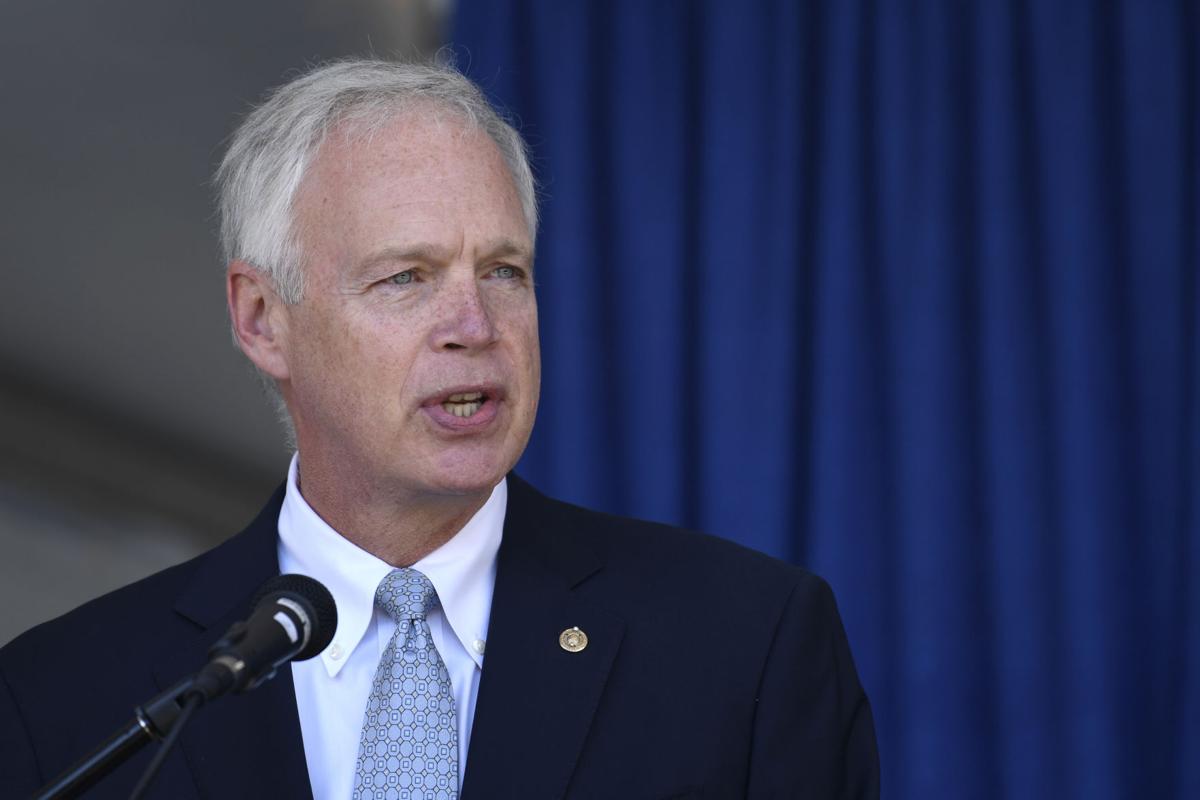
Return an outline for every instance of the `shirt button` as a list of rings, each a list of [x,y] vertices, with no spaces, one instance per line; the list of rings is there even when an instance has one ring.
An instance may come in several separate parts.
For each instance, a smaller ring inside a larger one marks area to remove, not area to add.
[[[473,648],[477,654],[482,655],[485,651],[485,644],[484,640],[480,639],[476,639],[473,643]]]
[[[334,643],[329,650],[329,656],[335,660],[340,660],[344,654],[343,648],[340,644]]]

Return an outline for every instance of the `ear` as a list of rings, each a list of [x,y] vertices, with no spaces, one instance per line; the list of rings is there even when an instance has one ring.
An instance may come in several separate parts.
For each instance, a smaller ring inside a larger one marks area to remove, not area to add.
[[[227,301],[235,339],[246,356],[264,373],[279,381],[289,378],[287,355],[288,314],[285,305],[268,277],[246,261],[234,260],[228,265],[226,280]]]

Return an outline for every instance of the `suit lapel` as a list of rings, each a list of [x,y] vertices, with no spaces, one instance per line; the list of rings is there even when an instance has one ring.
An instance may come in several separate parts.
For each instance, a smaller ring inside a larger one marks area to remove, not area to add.
[[[248,694],[224,697],[198,710],[181,736],[179,744],[202,797],[233,797],[237,796],[311,798],[290,667],[284,667],[276,677]],[[205,664],[208,646],[234,622],[245,617],[260,585],[279,572],[276,547],[278,514],[283,495],[282,487],[247,529],[210,553],[197,569],[176,603],[175,612],[198,627],[155,664],[155,679],[163,690]]]
[[[571,590],[603,567],[598,558],[556,526],[551,502],[510,474],[508,504],[488,634],[487,647],[468,756],[463,795],[469,798],[514,794],[524,797],[563,797],[596,710],[625,628],[621,618],[582,601]],[[586,648],[570,653],[559,644],[560,633],[572,627],[579,627],[589,638]]]

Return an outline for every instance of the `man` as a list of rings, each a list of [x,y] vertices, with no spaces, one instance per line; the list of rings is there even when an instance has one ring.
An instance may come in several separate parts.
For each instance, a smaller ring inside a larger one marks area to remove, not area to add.
[[[131,709],[199,666],[212,641],[244,614],[257,586],[279,571],[310,574],[331,588],[340,614],[336,637],[324,653],[244,696],[223,699],[195,715],[151,790],[163,797],[786,797],[876,797],[878,772],[871,717],[828,586],[808,573],[719,540],[658,525],[600,515],[548,499],[510,473],[530,436],[538,399],[540,369],[533,264],[537,206],[523,143],[469,82],[449,68],[344,61],[314,71],[281,88],[239,127],[219,174],[230,314],[238,345],[280,394],[298,445],[286,483],[247,530],[203,556],[95,601],[23,636],[0,653],[0,796],[22,796],[47,781],[130,717]],[[101,783],[97,796],[125,797],[147,762],[145,753]]]

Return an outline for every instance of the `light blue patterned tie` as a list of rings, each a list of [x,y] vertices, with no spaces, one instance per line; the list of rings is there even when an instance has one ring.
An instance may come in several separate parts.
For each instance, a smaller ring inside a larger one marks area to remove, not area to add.
[[[353,798],[357,800],[455,800],[458,796],[458,741],[455,705],[448,670],[434,646],[426,618],[427,613],[440,605],[436,592],[428,578],[414,569],[396,569],[382,580],[375,595],[376,605],[396,621],[397,627],[381,659],[369,697],[360,740]]]

